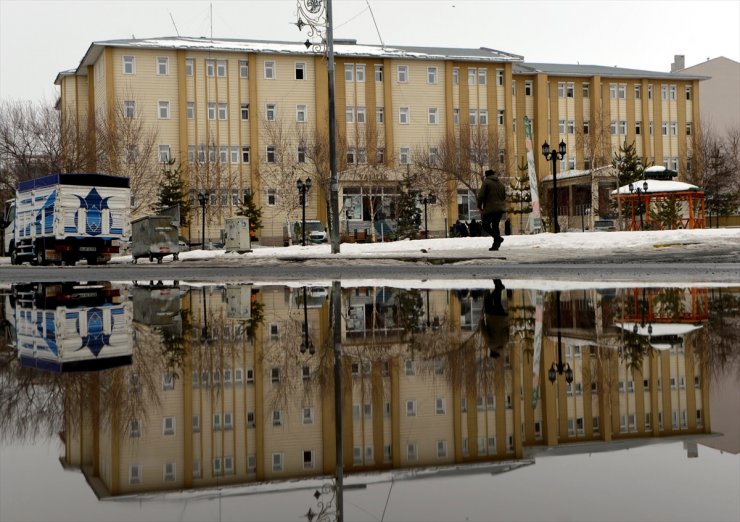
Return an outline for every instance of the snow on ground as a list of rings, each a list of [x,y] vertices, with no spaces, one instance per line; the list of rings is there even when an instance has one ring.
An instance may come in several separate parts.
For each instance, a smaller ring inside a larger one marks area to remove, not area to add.
[[[726,242],[740,242],[740,228],[720,228],[716,229],[706,229],[659,231],[573,232],[506,236],[500,252],[525,252],[533,249],[552,250],[572,250],[579,249],[608,251],[615,250],[650,250],[662,246],[689,244],[702,244],[713,245]],[[460,255],[468,251],[477,255],[486,252],[491,243],[491,237],[446,238],[419,240],[408,240],[380,243],[341,243],[339,254],[331,254],[331,244],[282,247],[263,247],[255,243],[252,252],[240,254],[223,250],[196,250],[179,253],[180,260],[201,260],[225,256],[229,258],[252,257],[267,258],[327,258],[338,259],[414,257],[421,257],[422,251],[426,254],[449,255]],[[120,256],[113,259],[112,263],[131,263],[131,256]],[[170,256],[165,261],[172,261]]]

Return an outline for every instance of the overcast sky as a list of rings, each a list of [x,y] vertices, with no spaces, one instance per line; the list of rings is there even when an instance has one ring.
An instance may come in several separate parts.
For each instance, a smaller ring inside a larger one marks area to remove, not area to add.
[[[687,67],[721,55],[740,62],[740,0],[698,1],[664,0],[582,1],[554,0],[334,0],[335,38],[353,38],[364,44],[394,44],[469,47],[487,47],[520,55],[532,62],[596,64],[668,72],[676,54],[684,54]],[[296,20],[296,0],[159,1],[155,0],[124,1],[0,0],[0,99],[54,99],[57,92],[52,82],[59,71],[76,68],[92,41],[179,35],[299,41],[306,39],[291,22]]]

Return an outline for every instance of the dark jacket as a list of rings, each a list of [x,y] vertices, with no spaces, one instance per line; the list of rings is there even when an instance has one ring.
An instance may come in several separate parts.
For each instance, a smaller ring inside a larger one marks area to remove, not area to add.
[[[485,178],[477,196],[477,204],[479,209],[484,214],[491,213],[497,211],[505,211],[506,193],[505,187],[496,175],[490,175]]]

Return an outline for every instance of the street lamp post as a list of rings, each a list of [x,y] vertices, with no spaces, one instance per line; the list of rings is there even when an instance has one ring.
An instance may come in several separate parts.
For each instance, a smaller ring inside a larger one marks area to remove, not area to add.
[[[558,213],[557,208],[558,204],[556,164],[558,160],[562,160],[565,156],[566,152],[566,144],[562,139],[557,150],[553,149],[551,150],[549,145],[546,140],[542,146],[542,153],[546,160],[552,162],[553,186],[552,221],[553,219],[553,232],[558,233],[560,229],[558,221]]]
[[[311,177],[307,177],[305,181],[298,179],[296,183],[300,198],[300,202],[302,206],[302,245],[306,247],[306,205],[307,195],[312,185]]]
[[[644,228],[643,217],[643,212],[644,210],[642,201],[641,194],[647,193],[648,189],[648,185],[647,181],[643,181],[642,188],[638,186],[636,188],[631,182],[629,185],[629,190],[631,194],[636,192],[638,200],[638,209],[640,217],[640,228],[641,232]]]
[[[558,359],[557,364],[554,361],[548,373],[548,378],[550,382],[554,384],[558,375],[565,375],[566,382],[570,384],[574,379],[574,373],[567,361],[564,365],[562,358],[562,345],[561,322],[560,290],[556,291],[557,310],[556,311],[557,337]]]
[[[421,193],[418,196],[418,201],[424,205],[424,211],[425,233],[425,238],[427,239],[429,238],[428,229],[428,204],[432,204],[436,203],[436,194],[433,192],[429,192],[426,196]]]
[[[198,195],[198,200],[201,206],[202,210],[202,227],[201,244],[203,249],[205,249],[205,226],[206,210],[206,206],[208,202],[209,196],[209,192],[200,192]]]

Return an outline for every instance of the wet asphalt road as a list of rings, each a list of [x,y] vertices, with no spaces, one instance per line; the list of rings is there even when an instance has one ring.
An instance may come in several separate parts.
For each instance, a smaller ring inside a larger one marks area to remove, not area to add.
[[[518,250],[491,252],[449,251],[421,252],[377,259],[341,255],[336,258],[309,259],[284,257],[272,258],[243,256],[214,258],[206,260],[132,264],[114,263],[104,266],[44,267],[24,265],[17,267],[4,262],[0,264],[0,282],[55,281],[89,281],[93,280],[126,281],[169,280],[215,282],[323,281],[339,279],[369,279],[382,281],[389,279],[438,280],[447,279],[489,279],[493,278],[555,281],[597,281],[691,283],[699,282],[740,284],[740,248],[735,244],[706,246],[689,244],[650,250],[582,250],[576,249]]]

